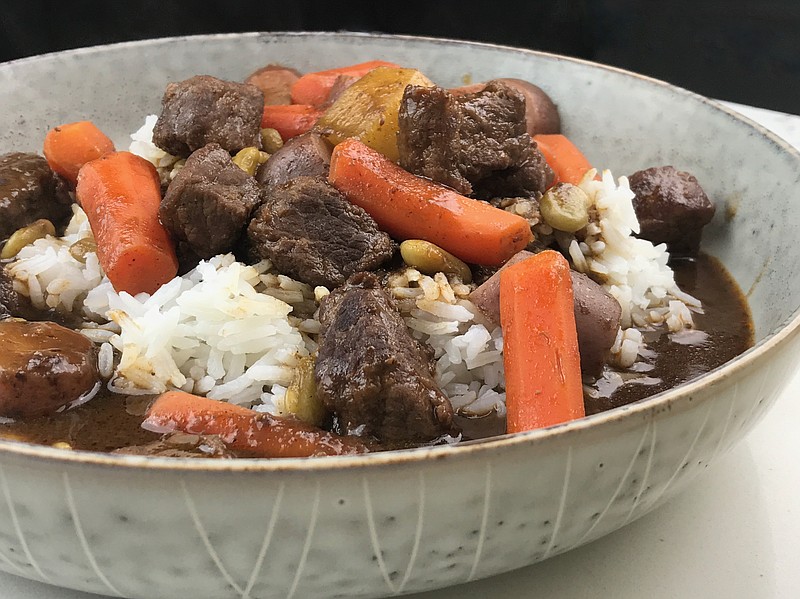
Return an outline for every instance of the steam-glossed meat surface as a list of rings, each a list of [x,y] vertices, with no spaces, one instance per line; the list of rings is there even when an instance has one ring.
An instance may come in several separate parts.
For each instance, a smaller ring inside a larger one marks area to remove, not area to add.
[[[463,193],[481,198],[531,196],[544,192],[554,175],[527,131],[525,99],[521,93],[505,84],[492,80],[481,91],[455,96],[440,88],[409,86],[405,91],[400,107],[398,145],[401,166],[412,173],[429,178]]]
[[[170,154],[184,157],[212,142],[217,143],[229,152],[234,153],[246,147],[260,147],[260,125],[263,112],[264,100],[262,91],[253,85],[220,80],[210,76],[200,75],[180,82],[168,84],[162,100],[162,111],[154,127],[153,143]]]
[[[159,215],[161,221],[176,241],[182,253],[204,258],[232,250],[244,232],[252,212],[259,202],[260,191],[255,179],[233,163],[228,152],[213,142],[193,153],[171,183],[160,206]]]
[[[671,166],[649,168],[635,173],[629,177],[630,188],[635,194],[633,205],[641,228],[639,236],[656,244],[666,243],[670,252],[678,254],[694,254],[698,252],[703,227],[711,221],[715,212],[715,207],[693,175],[677,170]]]
[[[0,416],[16,419],[49,414],[77,400],[94,389],[99,381],[96,362],[96,356],[93,344],[81,334],[53,323],[5,320],[0,323]]]
[[[388,235],[378,229],[376,224],[366,211],[348,201],[334,188],[325,181],[308,177],[298,177],[281,186],[271,186],[264,191],[264,202],[255,213],[247,232],[251,256],[255,259],[269,258],[280,272],[312,285],[322,285],[331,288],[341,285],[351,275],[357,272],[376,268],[393,255],[394,244]]]
[[[453,409],[449,401],[433,379],[432,352],[413,338],[400,315],[374,275],[367,273],[359,273],[323,300],[320,311],[323,328],[315,373],[319,397],[336,416],[344,433],[361,432],[385,441],[426,441],[451,432],[453,425]]]
[[[328,176],[333,146],[320,135],[314,132],[308,132],[289,140],[263,164],[259,168],[256,174],[256,179],[260,185],[281,185],[297,177],[304,176],[324,178]]]
[[[72,214],[71,208],[72,200],[67,190],[65,182],[52,171],[44,158],[35,154],[14,152],[0,156],[0,244],[17,230],[39,219],[49,219],[59,231],[65,226]]]

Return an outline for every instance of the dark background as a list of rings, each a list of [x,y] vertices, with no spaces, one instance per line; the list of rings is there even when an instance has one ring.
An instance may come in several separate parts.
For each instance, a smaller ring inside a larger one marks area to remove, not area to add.
[[[94,2],[84,1],[2,0],[0,11],[0,60],[4,61],[45,52],[104,43],[174,35],[222,32],[298,30],[346,30],[429,35],[500,43],[560,53],[626,68],[677,84],[705,95],[800,114],[800,0],[503,0],[463,1],[347,2],[339,0],[295,0],[248,2],[242,0],[182,2],[143,0]]]

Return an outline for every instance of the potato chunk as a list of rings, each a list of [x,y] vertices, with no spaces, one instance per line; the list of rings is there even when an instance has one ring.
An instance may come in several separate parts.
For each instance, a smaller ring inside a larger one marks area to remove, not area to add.
[[[404,68],[378,67],[366,74],[343,92],[318,121],[317,126],[330,142],[336,144],[350,137],[357,139],[396,162],[399,158],[397,145],[398,113],[404,90],[409,85],[432,87],[433,83],[417,70]]]

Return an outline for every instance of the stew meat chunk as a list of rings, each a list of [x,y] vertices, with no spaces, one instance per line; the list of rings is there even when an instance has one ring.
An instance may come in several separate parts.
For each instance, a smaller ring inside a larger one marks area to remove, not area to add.
[[[334,188],[323,180],[309,177],[298,177],[279,187],[271,186],[265,190],[265,201],[257,211],[248,228],[248,241],[253,259],[270,259],[279,271],[311,285],[322,285],[332,288],[342,284],[351,275],[359,271],[374,269],[391,257],[394,250],[394,244],[389,236],[378,229],[376,224],[366,211],[348,201]]]
[[[17,230],[39,219],[49,219],[60,231],[72,215],[71,207],[72,200],[62,179],[54,174],[44,158],[35,154],[17,152],[0,156],[0,242],[6,239]]]
[[[520,92],[503,83],[492,81],[478,92],[454,96],[442,88],[410,86],[405,90],[400,109],[398,143],[401,166],[411,172],[449,186],[461,193],[483,198],[529,196],[544,192],[553,178],[552,172],[527,131],[525,99]]]
[[[320,313],[323,329],[315,373],[319,397],[336,416],[343,433],[362,432],[386,441],[427,441],[451,432],[453,427],[453,408],[432,377],[432,352],[414,339],[376,277],[369,273],[358,273],[344,286],[323,299]]]
[[[632,202],[641,228],[639,236],[656,244],[666,243],[670,252],[677,254],[694,254],[698,252],[703,227],[711,221],[715,212],[715,207],[693,175],[677,170],[671,166],[661,166],[639,171],[629,177],[631,190],[637,195]]]
[[[209,258],[217,254],[230,251],[244,232],[251,214],[259,201],[260,191],[255,179],[233,163],[228,152],[216,143],[211,143],[193,153],[171,183],[160,206],[159,215],[161,221],[178,243],[182,251],[191,253],[200,258]]]
[[[168,84],[162,100],[162,111],[154,128],[153,141],[158,147],[173,155],[185,157],[209,143],[216,142],[229,152],[236,152],[246,147],[260,147],[260,125],[263,112],[264,100],[262,90],[252,85],[226,81],[202,75],[176,83]]]

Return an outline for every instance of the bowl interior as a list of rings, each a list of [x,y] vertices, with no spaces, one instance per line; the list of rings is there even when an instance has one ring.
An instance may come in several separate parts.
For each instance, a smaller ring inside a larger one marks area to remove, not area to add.
[[[61,123],[90,118],[122,148],[128,148],[130,134],[141,126],[147,114],[158,114],[165,83],[202,73],[239,81],[264,64],[279,63],[308,71],[379,58],[419,68],[440,85],[455,86],[501,76],[528,79],[546,90],[559,106],[565,131],[598,167],[611,169],[617,177],[650,166],[668,164],[694,173],[718,207],[713,224],[705,231],[704,250],[721,259],[749,298],[757,341],[762,341],[794,316],[800,301],[800,258],[796,243],[800,206],[800,154],[750,122],[694,94],[648,78],[578,60],[495,46],[429,39],[357,34],[264,34],[254,33],[165,39],[121,44],[37,57],[0,65],[0,151],[40,151],[46,130]]]

